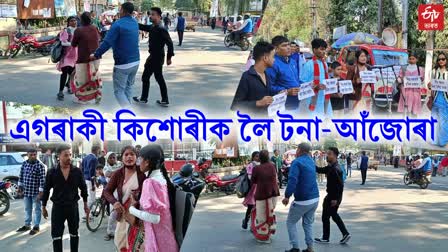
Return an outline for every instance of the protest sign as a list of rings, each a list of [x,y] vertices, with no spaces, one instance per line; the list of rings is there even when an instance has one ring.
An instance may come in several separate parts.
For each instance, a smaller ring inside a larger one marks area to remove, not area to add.
[[[277,112],[278,111],[283,112],[285,109],[285,105],[287,97],[287,92],[284,92],[273,96],[273,102],[268,108],[268,116],[271,117],[275,117]]]
[[[300,87],[300,90],[298,94],[298,98],[299,100],[303,100],[307,98],[311,97],[315,95],[313,88],[312,89],[313,83],[311,82],[307,82],[309,83],[302,83]]]
[[[360,74],[361,79],[361,83],[364,84],[376,83],[376,75],[374,71],[361,71]]]
[[[448,80],[434,79],[432,81],[432,88],[431,86],[432,91],[437,91],[448,92]]]
[[[339,92],[343,94],[349,94],[353,93],[354,89],[353,88],[352,81],[350,80],[342,80],[344,81],[339,81]]]
[[[338,80],[335,78],[331,79],[327,79],[322,83],[326,85],[325,94],[325,95],[337,93],[338,92],[338,88],[337,84]]]
[[[420,88],[422,84],[421,79],[419,76],[406,76],[404,79],[404,87],[407,88]]]

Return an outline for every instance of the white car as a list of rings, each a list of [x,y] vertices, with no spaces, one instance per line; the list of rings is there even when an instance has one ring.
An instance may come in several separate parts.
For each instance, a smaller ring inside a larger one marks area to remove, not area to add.
[[[7,181],[11,182],[11,193],[14,198],[18,197],[17,196],[18,183],[20,172],[22,165],[25,160],[22,153],[14,153],[2,152],[0,155],[0,181]]]

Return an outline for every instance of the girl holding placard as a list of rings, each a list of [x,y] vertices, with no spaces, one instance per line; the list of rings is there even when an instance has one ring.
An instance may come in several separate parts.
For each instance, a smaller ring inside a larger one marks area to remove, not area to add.
[[[438,91],[432,91],[430,99],[432,102],[431,112],[433,117],[439,121],[436,125],[436,138],[435,144],[440,146],[444,146],[448,144],[448,92]],[[436,64],[435,68],[432,73],[432,79],[439,79],[448,80],[447,59],[446,54],[442,52],[438,55]]]
[[[356,62],[354,66],[349,66],[347,74],[347,80],[352,80],[353,86],[355,93],[352,95],[350,95],[350,106],[355,112],[359,112],[364,110],[371,111],[372,105],[372,98],[374,90],[374,83],[363,84],[362,80],[360,76],[360,72],[366,71],[370,71],[371,69],[370,65],[367,64],[367,52],[363,50],[360,50],[355,53]]]
[[[421,85],[424,80],[424,75],[425,71],[424,68],[417,66],[417,58],[415,53],[411,52],[410,51],[408,59],[408,66],[402,68],[402,72],[401,70],[397,81],[401,84],[399,87],[401,92],[399,100],[398,109],[398,113],[409,112],[413,114],[413,115],[417,115],[421,113],[422,104],[421,101]]]

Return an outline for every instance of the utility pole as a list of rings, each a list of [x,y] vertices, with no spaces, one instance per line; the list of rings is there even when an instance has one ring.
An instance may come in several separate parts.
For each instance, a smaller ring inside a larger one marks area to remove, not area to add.
[[[313,24],[312,39],[315,39],[319,37],[317,29],[317,7],[316,0],[311,0],[311,4],[310,9],[311,7],[311,13],[313,20]]]
[[[402,2],[402,11],[403,9],[402,18],[402,48],[404,49],[408,49],[408,19],[409,5],[408,0],[401,0]]]
[[[383,16],[383,2],[382,0],[378,0],[378,25],[377,29],[378,29],[377,33],[378,37],[381,37],[382,30]]]
[[[425,83],[426,85],[430,82],[432,69],[434,51],[433,53],[434,46],[435,32],[433,31],[427,31],[426,50],[425,69]],[[439,1],[433,0],[430,3],[435,4]]]

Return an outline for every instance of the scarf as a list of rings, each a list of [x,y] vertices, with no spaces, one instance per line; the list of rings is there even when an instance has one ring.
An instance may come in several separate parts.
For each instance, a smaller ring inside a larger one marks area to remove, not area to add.
[[[313,69],[314,78],[313,80],[315,96],[311,97],[311,102],[309,106],[309,111],[314,111],[315,109],[316,104],[317,100],[317,95],[319,91],[320,77],[320,73],[318,61],[319,60],[323,63],[325,74],[325,79],[328,79],[328,71],[326,63],[321,59],[319,59],[315,56],[312,57],[313,62],[314,71]],[[325,95],[325,104],[324,109],[325,113],[326,113],[328,101],[330,100],[330,95]]]

